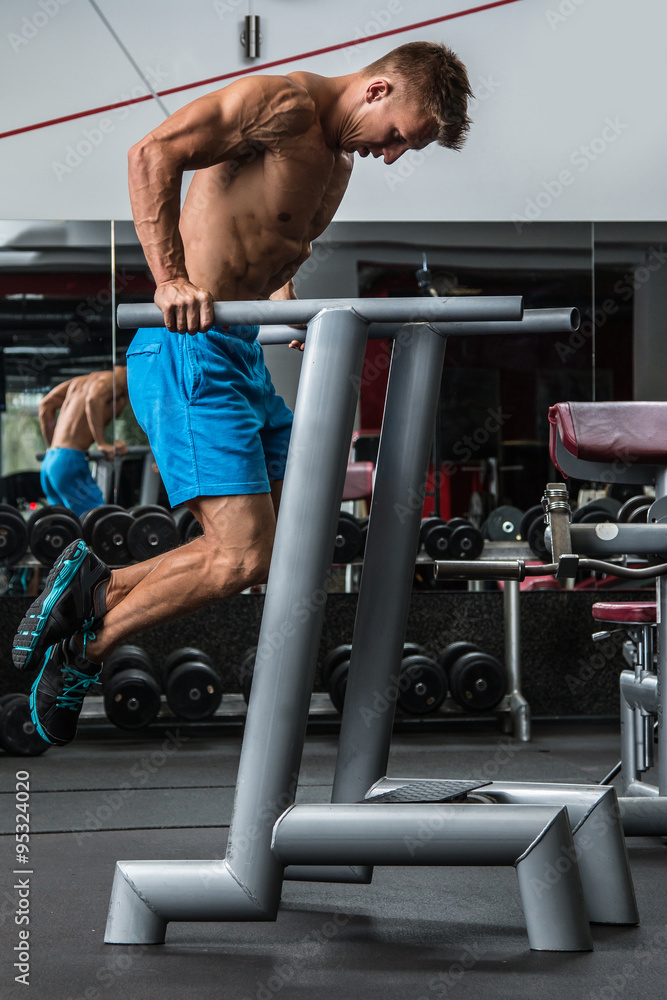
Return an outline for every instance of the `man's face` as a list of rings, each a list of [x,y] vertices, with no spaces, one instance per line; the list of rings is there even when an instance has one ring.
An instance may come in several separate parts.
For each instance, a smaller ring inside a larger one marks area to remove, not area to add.
[[[345,145],[346,150],[358,152],[361,157],[371,155],[376,158],[383,157],[386,164],[394,163],[405,151],[412,149],[421,150],[437,137],[437,124],[432,118],[426,117],[416,109],[414,102],[401,93],[400,89],[389,87],[385,81],[374,81],[368,86],[364,106],[355,124],[354,133]]]

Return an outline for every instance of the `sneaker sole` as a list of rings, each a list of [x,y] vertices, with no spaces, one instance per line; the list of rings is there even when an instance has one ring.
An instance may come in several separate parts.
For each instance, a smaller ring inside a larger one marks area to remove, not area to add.
[[[19,670],[34,670],[34,660],[41,662],[41,656],[36,657],[35,653],[41,643],[48,643],[48,647],[66,636],[58,634],[54,636],[44,635],[44,630],[52,609],[56,602],[77,572],[87,552],[87,547],[84,541],[79,539],[71,556],[62,553],[56,561],[46,580],[44,592],[48,592],[37,614],[31,614],[37,602],[33,603],[22,621],[16,634],[16,638],[21,640],[30,634],[31,638],[28,645],[14,645],[12,651],[13,665]]]

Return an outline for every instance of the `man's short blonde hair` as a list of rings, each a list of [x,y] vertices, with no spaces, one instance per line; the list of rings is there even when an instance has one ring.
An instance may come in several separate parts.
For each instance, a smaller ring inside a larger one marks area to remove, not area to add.
[[[421,42],[411,42],[394,49],[361,71],[365,77],[398,75],[404,82],[409,93],[413,93],[418,106],[425,115],[433,117],[438,125],[437,141],[440,145],[457,150],[462,147],[471,123],[467,113],[468,101],[473,97],[466,68],[453,51],[443,43]]]

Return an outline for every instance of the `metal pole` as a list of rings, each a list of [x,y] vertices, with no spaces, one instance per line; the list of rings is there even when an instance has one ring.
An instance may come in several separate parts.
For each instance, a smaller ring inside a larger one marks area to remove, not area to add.
[[[380,442],[366,548],[360,588],[332,796],[332,802],[358,802],[378,779],[385,776],[391,739],[399,672],[412,588],[432,432],[447,341],[427,325],[407,325],[394,343]]]
[[[531,718],[530,707],[521,691],[521,673],[520,616],[520,588],[518,580],[505,580],[503,592],[504,623],[505,661],[508,678],[510,705],[514,736],[523,742],[531,741]]]
[[[658,653],[656,662],[657,682],[659,695],[658,716],[658,784],[660,796],[667,796],[667,742],[665,726],[667,721],[667,677],[665,673],[667,662],[667,583],[664,577],[659,577],[656,582],[658,619],[657,626]],[[664,495],[664,482],[656,481],[656,495]]]

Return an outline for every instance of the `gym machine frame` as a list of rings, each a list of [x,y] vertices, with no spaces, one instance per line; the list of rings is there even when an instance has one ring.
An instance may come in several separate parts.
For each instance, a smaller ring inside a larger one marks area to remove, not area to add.
[[[443,803],[436,782],[385,778],[401,658],[416,557],[424,489],[447,334],[567,332],[578,327],[577,310],[537,310],[523,314],[521,297],[480,297],[215,303],[216,324],[308,323],[289,453],[242,748],[226,855],[223,861],[120,861],[115,869],[105,941],[112,944],[163,943],[168,921],[276,920],[284,879],[370,883],[373,865],[512,865],[516,868],[531,949],[585,951],[593,948],[589,921],[635,925],[638,914],[613,787],[496,782],[483,785],[484,801]],[[330,804],[294,805],[323,619],[326,589],[368,335],[394,337],[393,349],[332,798]],[[162,314],[152,305],[125,305],[118,309],[120,327],[163,326]],[[381,712],[371,708],[378,692],[390,706]],[[273,339],[283,342],[298,338],[292,329]],[[483,782],[460,782],[462,792]]]

